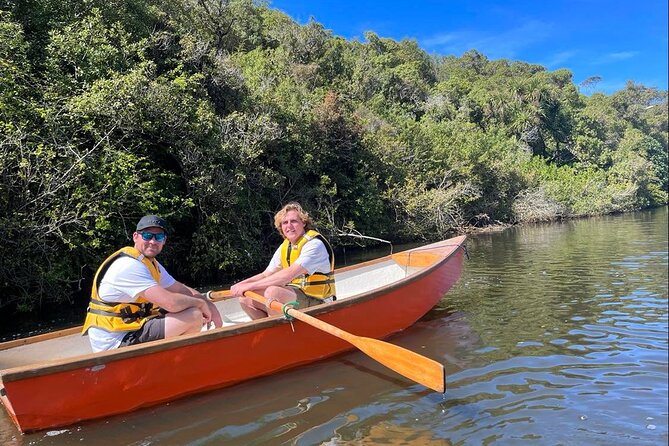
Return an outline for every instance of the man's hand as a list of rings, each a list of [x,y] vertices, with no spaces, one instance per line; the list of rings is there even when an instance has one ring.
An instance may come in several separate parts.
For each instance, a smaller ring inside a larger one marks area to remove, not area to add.
[[[211,313],[211,317],[210,319],[214,324],[215,328],[219,328],[222,327],[223,323],[222,322],[222,318],[215,304],[205,298],[206,301]]]
[[[205,304],[206,312],[202,310],[205,323],[204,321],[203,325],[208,325],[210,321],[214,323],[215,328],[219,328],[222,327],[222,318],[219,311],[214,302],[208,299],[206,295],[199,293],[194,297],[201,299]]]
[[[212,312],[210,308],[208,303],[204,300],[200,300],[198,306],[203,315],[203,325],[207,325],[212,319]]]
[[[231,292],[234,296],[243,297],[243,293],[252,289],[253,289],[253,284],[245,283],[241,282],[232,286],[230,289]]]

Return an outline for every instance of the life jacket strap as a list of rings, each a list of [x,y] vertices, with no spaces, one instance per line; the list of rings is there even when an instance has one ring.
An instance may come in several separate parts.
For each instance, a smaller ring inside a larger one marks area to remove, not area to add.
[[[316,285],[323,285],[335,283],[335,280],[333,279],[326,279],[328,280],[310,281],[308,283],[309,286]]]
[[[131,310],[130,306],[126,306],[121,309],[120,312],[113,312],[101,310],[89,307],[87,311],[91,313],[111,317],[121,318],[126,323],[130,323],[135,321],[152,315],[153,304],[149,302],[139,304],[135,303],[130,303],[127,305],[133,305],[139,308],[135,311]],[[94,304],[99,304],[99,301],[95,301]],[[123,304],[121,303],[117,303],[116,305]],[[106,301],[105,304],[110,305]]]

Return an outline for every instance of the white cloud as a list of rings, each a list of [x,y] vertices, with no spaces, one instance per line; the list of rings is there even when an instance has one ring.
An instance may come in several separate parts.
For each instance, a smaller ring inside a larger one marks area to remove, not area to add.
[[[621,61],[630,59],[636,57],[639,53],[636,51],[624,51],[622,52],[615,52],[606,54],[600,57],[593,62],[596,64],[602,64],[613,63]]]
[[[425,39],[421,39],[421,44],[428,48],[433,47],[437,47],[457,42],[463,40],[464,36],[462,33],[444,33],[434,35]]]
[[[639,53],[634,51],[633,51],[630,51],[626,52],[622,52],[612,53],[607,56],[612,60],[622,60],[629,59],[634,57]]]
[[[542,65],[549,69],[559,68],[563,67],[565,63],[574,57],[578,53],[575,51],[566,51],[560,52],[555,54],[550,58],[545,61],[540,63]]]
[[[492,59],[504,58],[511,59],[515,58],[519,51],[543,41],[550,37],[553,28],[551,24],[536,20],[531,20],[517,27],[496,32],[491,32],[467,30],[463,30],[447,33],[438,33],[420,40],[420,44],[429,51],[433,51],[442,54],[460,54],[471,49],[475,49]]]

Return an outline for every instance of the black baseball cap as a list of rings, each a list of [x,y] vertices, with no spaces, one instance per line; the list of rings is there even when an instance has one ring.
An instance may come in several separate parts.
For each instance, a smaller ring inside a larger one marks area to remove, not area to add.
[[[163,229],[167,234],[167,222],[159,216],[155,215],[147,215],[142,217],[138,223],[135,231],[140,231],[147,228],[153,227],[157,227]]]

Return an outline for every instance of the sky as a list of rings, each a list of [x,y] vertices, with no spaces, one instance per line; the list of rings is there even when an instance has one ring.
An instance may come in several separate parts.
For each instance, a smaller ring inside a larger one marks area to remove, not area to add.
[[[602,79],[592,87],[581,87],[581,93],[589,94],[597,91],[610,94],[625,87],[628,79],[646,86],[667,90],[668,52],[667,0],[537,0],[533,1],[447,0],[269,0],[269,6],[282,11],[304,26],[312,18],[337,36],[364,41],[364,33],[371,30],[379,36],[395,40],[412,39],[429,54],[459,56],[471,49],[475,49],[492,60],[503,59],[539,64],[551,71],[562,68],[570,70],[576,85],[597,75]]]

